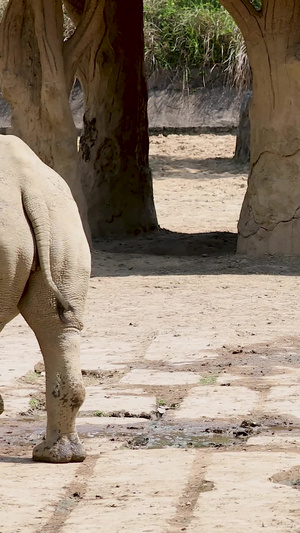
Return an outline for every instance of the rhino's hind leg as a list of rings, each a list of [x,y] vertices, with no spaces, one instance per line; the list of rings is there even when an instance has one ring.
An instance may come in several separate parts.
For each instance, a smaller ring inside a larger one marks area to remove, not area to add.
[[[46,439],[33,450],[33,459],[37,461],[54,462],[60,463],[62,462],[83,461],[86,455],[77,435],[75,425],[76,415],[84,400],[85,396],[79,361],[79,351],[80,339],[79,332],[64,330],[59,335],[54,331],[47,334],[43,333],[41,337],[37,332],[37,337],[44,357],[46,376],[46,396],[47,422]]]
[[[46,376],[46,393],[47,427],[45,440],[34,448],[33,459],[39,461],[58,463],[63,463],[75,461],[84,461],[85,453],[77,434],[75,426],[75,421],[78,411],[84,400],[85,392],[82,380],[79,357],[80,353],[80,317],[82,309],[66,312],[66,322],[61,321],[52,296],[44,285],[44,281],[40,271],[33,274],[29,282],[27,290],[19,305],[20,310],[25,319],[36,334],[44,359]]]
[[[82,381],[79,359],[80,335],[77,331],[65,329],[57,336],[55,332],[46,336],[44,331],[41,337],[37,335],[45,361],[46,379],[47,432],[45,441],[34,448],[33,459],[37,461],[54,462],[62,462],[83,461],[85,457],[85,452],[79,440],[75,427],[75,421],[77,413],[85,398],[85,392]]]
[[[34,448],[33,453],[33,460],[35,461],[57,463],[81,462],[86,458],[86,454],[82,445],[79,440],[78,436],[68,438],[65,436],[60,438],[51,446],[43,442],[39,444]]]

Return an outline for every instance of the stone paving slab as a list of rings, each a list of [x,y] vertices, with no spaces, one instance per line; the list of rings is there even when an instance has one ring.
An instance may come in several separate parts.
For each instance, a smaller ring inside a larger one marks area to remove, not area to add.
[[[127,411],[132,414],[151,413],[156,408],[156,398],[152,396],[142,395],[138,395],[132,394],[130,390],[128,395],[121,392],[110,389],[102,389],[100,386],[86,387],[86,398],[81,411],[94,411],[92,412],[100,411],[104,412]]]
[[[93,362],[93,358],[87,357],[86,355],[85,360],[81,365],[81,369],[86,372],[93,372],[97,373],[106,372],[113,371],[111,372],[118,371],[122,371],[127,368],[127,364],[112,363],[99,361],[99,355],[98,358],[98,362],[97,359],[97,355],[95,353],[95,359]]]
[[[3,418],[9,418],[17,415],[21,412],[27,412],[30,408],[30,401],[31,397],[36,393],[36,389],[28,389],[14,389],[12,393],[8,391],[2,392],[5,408],[4,413],[0,416]]]
[[[243,453],[227,452],[213,454],[210,459],[210,463],[206,470],[205,478],[214,483],[214,490],[200,494],[194,513],[195,517],[187,529],[187,533],[204,532],[210,533],[217,531],[224,533],[233,533],[243,532],[260,533],[265,530],[274,533],[295,533],[300,531],[300,520],[299,491],[285,485],[272,482],[269,478],[278,472],[288,470],[300,464],[299,454],[279,453]]]
[[[122,341],[118,338],[105,336],[99,337],[92,336],[88,338],[83,337],[81,345],[81,365],[84,370],[100,370],[121,369],[125,367],[125,363],[131,362],[136,358],[136,354],[139,353],[139,346],[131,342]]]
[[[30,332],[28,327],[28,332],[13,337],[1,336],[0,345],[1,360],[0,371],[0,387],[4,386],[13,385],[17,379],[26,374],[29,370],[33,370],[35,365],[41,358],[41,353],[37,342],[32,332]]]
[[[271,388],[268,394],[263,406],[264,412],[270,413],[274,413],[279,414],[286,417],[294,417],[300,420],[300,405],[299,386],[294,385],[288,386],[276,386]]]
[[[290,385],[300,384],[300,369],[295,367],[274,366],[272,371],[279,372],[274,374],[261,377],[262,381],[270,383],[278,384],[279,381],[281,385],[285,384]]]
[[[174,336],[174,334],[170,334],[160,335],[155,338],[147,349],[145,359],[153,361],[164,361],[170,364],[190,364],[210,358],[215,358],[220,355],[210,346],[210,340],[202,336],[196,337],[192,335],[190,337],[187,333],[183,335]]]
[[[300,434],[295,435],[295,433],[291,434],[291,432],[287,432],[279,435],[261,435],[250,437],[247,441],[247,446],[261,446],[273,448],[273,449],[277,447],[282,448],[287,448],[300,447]]]
[[[179,371],[175,372],[167,372],[143,369],[134,369],[121,378],[120,383],[130,384],[135,385],[147,385],[151,386],[170,385],[179,385],[194,384],[199,383],[200,379],[200,375],[192,372],[183,372]]]
[[[239,381],[241,384],[246,379],[241,376],[228,373],[223,373],[216,379],[216,383],[220,385],[227,385],[233,383],[231,382],[235,382]]]
[[[95,470],[89,481],[87,490],[83,500],[70,514],[60,532],[65,533],[71,533],[85,531],[89,533],[161,533],[168,530],[168,522],[176,512],[178,498],[187,480],[191,466],[193,462],[194,452],[171,449],[167,450],[118,450],[112,453],[105,454],[97,460]]]
[[[38,466],[29,458],[15,458],[8,457],[0,459],[0,533],[35,533],[42,530],[54,511],[56,502],[63,498],[65,491],[65,486],[73,481],[78,468],[78,464],[59,465],[39,464]]]
[[[246,416],[253,412],[259,399],[259,393],[244,387],[232,386],[228,387],[216,386],[202,386],[192,388],[187,395],[178,409],[173,413],[173,417],[177,419],[197,419],[202,418],[215,419]]]

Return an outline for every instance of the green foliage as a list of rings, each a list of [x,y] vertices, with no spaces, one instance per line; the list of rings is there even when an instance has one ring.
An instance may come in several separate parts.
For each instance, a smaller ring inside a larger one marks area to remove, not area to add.
[[[157,401],[158,406],[164,406],[166,405],[166,401],[163,399],[158,399],[158,403]]]
[[[245,49],[242,36],[234,21],[227,11],[221,6],[217,0],[144,0],[145,50],[145,57],[148,74],[160,68],[164,69],[188,71],[195,69],[210,71],[217,67],[225,73],[229,74],[235,84],[235,68],[241,57],[241,53],[245,57]]]
[[[29,401],[30,408],[35,409],[42,409],[42,406],[40,400],[36,398],[32,397]]]
[[[217,376],[211,375],[207,375],[209,376],[202,377],[200,380],[200,384],[203,385],[210,385],[215,384],[217,380]]]

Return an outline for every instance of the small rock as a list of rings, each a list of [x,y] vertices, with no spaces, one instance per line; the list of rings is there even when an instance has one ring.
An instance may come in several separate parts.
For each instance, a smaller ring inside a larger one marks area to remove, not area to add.
[[[248,419],[247,421],[245,418],[245,421],[244,419],[240,425],[240,427],[245,428],[249,428],[249,427],[251,428],[256,427],[259,425],[257,424],[251,420]]]
[[[41,373],[45,372],[45,367],[43,361],[39,361],[39,362],[35,364],[34,369],[35,373],[41,374]]]

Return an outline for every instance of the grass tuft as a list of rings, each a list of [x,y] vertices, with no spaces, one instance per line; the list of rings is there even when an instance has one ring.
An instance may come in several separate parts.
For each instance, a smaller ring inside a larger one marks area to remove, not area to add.
[[[226,83],[242,89],[249,84],[251,77],[244,41],[240,32],[229,13],[215,0],[144,0],[145,57],[146,67],[148,76],[160,69],[182,71],[188,80],[191,70],[197,69],[204,78],[215,69],[221,72]]]

